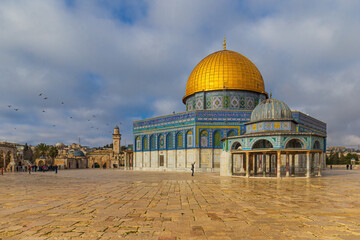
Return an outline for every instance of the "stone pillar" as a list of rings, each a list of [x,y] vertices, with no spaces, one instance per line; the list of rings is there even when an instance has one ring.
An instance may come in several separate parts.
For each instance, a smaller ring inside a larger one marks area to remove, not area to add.
[[[262,169],[263,173],[263,177],[267,176],[266,175],[266,156],[264,153],[262,156],[262,167],[263,171]]]
[[[245,172],[244,167],[244,154],[241,154],[240,157],[241,158],[240,163],[240,172],[243,173]]]
[[[307,152],[306,155],[306,177],[309,178],[310,176],[310,152]]]
[[[269,177],[271,173],[271,168],[272,156],[273,155],[269,154]]]
[[[321,176],[321,171],[322,161],[322,157],[323,153],[319,153],[319,161],[318,172],[318,176]]]
[[[279,150],[277,153],[277,178],[280,178],[281,176],[281,153]]]
[[[286,156],[286,177],[289,177],[290,176],[289,169],[289,153],[287,153]]]
[[[249,156],[250,156],[249,152],[246,152],[246,167],[245,165],[246,169],[246,177],[249,177],[250,173],[249,168]]]
[[[253,156],[253,175],[255,176],[257,173],[257,156],[255,153]]]

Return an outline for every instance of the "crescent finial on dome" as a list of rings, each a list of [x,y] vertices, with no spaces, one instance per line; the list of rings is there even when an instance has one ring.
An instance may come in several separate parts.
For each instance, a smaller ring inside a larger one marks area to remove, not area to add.
[[[225,35],[224,33],[224,37],[223,46],[224,50],[226,50],[226,44]]]

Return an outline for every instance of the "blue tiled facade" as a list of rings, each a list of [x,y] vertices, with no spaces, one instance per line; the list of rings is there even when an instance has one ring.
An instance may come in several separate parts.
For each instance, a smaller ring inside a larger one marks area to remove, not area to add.
[[[239,110],[235,111],[225,110],[198,110],[174,114],[148,119],[138,121],[134,121],[133,125],[134,141],[134,151],[151,151],[181,149],[208,148],[221,149],[222,146],[216,145],[214,141],[214,135],[215,133],[222,138],[231,135],[242,135],[246,133],[246,126],[243,124],[249,122],[252,110]],[[297,127],[295,123],[280,123],[280,130],[293,130],[296,128],[296,132],[309,132],[326,135],[326,124],[316,119],[298,111],[295,111],[291,114],[298,123]],[[274,129],[276,123],[270,123]],[[270,130],[264,126],[264,130]],[[177,140],[183,141],[179,144]],[[325,150],[326,144],[323,145]]]

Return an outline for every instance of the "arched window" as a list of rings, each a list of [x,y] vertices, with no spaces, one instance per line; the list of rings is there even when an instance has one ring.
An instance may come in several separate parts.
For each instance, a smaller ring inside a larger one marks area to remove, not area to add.
[[[178,148],[182,148],[183,144],[183,140],[182,135],[179,131],[179,133],[177,133],[177,138],[176,136],[177,145],[176,143],[177,147]]]
[[[160,149],[164,149],[164,135],[161,135],[159,136],[158,145]]]
[[[193,132],[190,130],[189,130],[186,135],[186,141],[187,147],[193,147]]]
[[[321,149],[320,144],[321,143],[317,140],[316,140],[313,145],[313,149],[319,149],[320,150]]]
[[[156,136],[152,135],[150,137],[150,148],[151,150],[155,150],[156,148],[156,144],[155,137]]]
[[[136,148],[137,152],[139,150],[141,150],[141,144],[140,137],[136,137],[136,141],[135,139],[136,144]]]
[[[148,150],[148,140],[147,136],[144,136],[143,139],[143,150]]]
[[[241,145],[239,142],[234,142],[231,147],[231,150],[242,150],[242,146]]]
[[[299,148],[299,149],[303,148],[302,145],[301,141],[298,139],[290,139],[292,140],[288,141],[288,143],[287,143],[285,148]]]
[[[203,130],[200,134],[201,147],[208,147],[208,132],[205,130]]]
[[[222,147],[221,136],[221,132],[219,131],[215,131],[214,135],[213,136],[213,140],[214,148],[220,148]]]
[[[262,149],[273,148],[273,146],[270,141],[263,139],[257,141],[253,144],[252,149]]]
[[[172,133],[168,133],[170,134],[167,134],[166,139],[166,149],[170,149],[173,148],[173,140]]]
[[[227,137],[235,136],[235,131],[234,130],[230,130],[229,132],[228,130]]]

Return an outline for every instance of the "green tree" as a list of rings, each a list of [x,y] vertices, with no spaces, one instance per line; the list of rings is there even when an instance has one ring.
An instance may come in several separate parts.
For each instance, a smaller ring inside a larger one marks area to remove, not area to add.
[[[27,144],[27,142],[24,146],[23,153],[23,158],[26,160],[28,160],[33,163],[33,153],[31,149]]]
[[[34,158],[38,158],[42,156],[46,157],[49,149],[49,146],[44,143],[42,143],[38,144],[35,148]]]
[[[48,156],[51,160],[51,165],[54,165],[55,159],[58,154],[58,149],[54,146],[50,146],[48,149],[47,156],[48,154]]]

